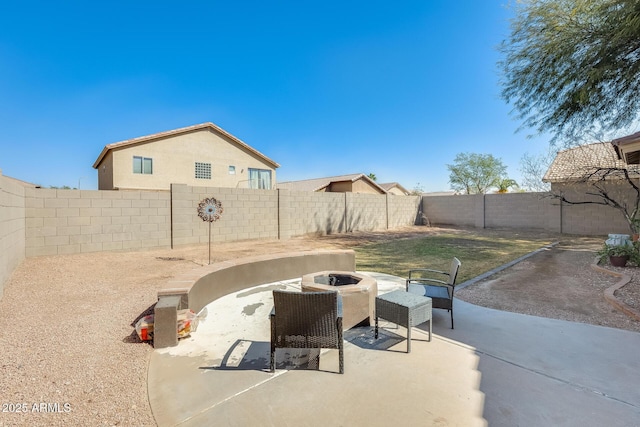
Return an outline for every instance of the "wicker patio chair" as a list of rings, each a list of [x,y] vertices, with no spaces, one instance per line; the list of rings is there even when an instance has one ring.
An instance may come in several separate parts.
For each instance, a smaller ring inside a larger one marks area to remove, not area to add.
[[[406,281],[406,291],[412,293],[429,297],[432,299],[432,304],[433,308],[447,309],[450,313],[451,317],[451,328],[454,329],[453,310],[453,297],[457,276],[461,263],[455,256],[452,261],[449,272],[442,271],[423,268],[409,270],[409,277]],[[434,278],[435,277],[447,276],[447,280],[445,281]]]
[[[271,344],[270,367],[271,372],[275,372],[275,353],[277,348],[333,348],[339,350],[339,373],[344,374],[344,348],[342,319],[342,305],[338,293],[333,291],[323,292],[292,292],[273,290],[274,306],[270,316],[271,324]]]

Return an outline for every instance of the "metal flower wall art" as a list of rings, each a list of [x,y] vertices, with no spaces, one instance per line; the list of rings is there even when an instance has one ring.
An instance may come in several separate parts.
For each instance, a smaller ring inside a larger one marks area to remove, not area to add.
[[[218,220],[223,212],[223,208],[221,202],[214,198],[205,198],[199,203],[198,208],[198,215],[203,221],[208,222],[212,222]]]
[[[211,262],[211,223],[220,219],[221,215],[223,211],[222,203],[215,198],[211,197],[212,198],[206,198],[201,201],[198,206],[198,216],[204,221],[209,223],[209,265]]]

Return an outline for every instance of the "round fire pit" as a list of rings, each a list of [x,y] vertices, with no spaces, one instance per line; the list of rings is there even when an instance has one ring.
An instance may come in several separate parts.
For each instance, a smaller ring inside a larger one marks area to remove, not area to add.
[[[371,277],[363,274],[345,271],[322,271],[302,276],[301,285],[302,292],[323,291],[337,291],[341,295],[343,303],[343,328],[346,330],[358,325],[363,324],[371,325],[375,316],[375,299],[377,295],[377,281]]]

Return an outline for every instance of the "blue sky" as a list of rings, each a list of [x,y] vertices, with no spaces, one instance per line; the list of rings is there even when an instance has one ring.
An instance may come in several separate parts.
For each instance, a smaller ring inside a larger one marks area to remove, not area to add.
[[[491,154],[503,160],[512,179],[520,180],[519,163],[524,153],[538,154],[547,151],[548,137],[527,138],[528,132],[515,132],[520,124],[510,113],[511,108],[500,97],[497,45],[508,35],[510,13],[503,0],[328,1],[318,2],[282,1],[96,2],[4,2],[0,16],[0,168],[5,175],[46,186],[97,188],[97,172],[91,167],[105,144],[204,122],[213,122],[279,163],[278,182],[353,173],[375,173],[379,182],[399,182],[410,190],[418,184],[426,191],[449,190],[447,165],[461,152]]]

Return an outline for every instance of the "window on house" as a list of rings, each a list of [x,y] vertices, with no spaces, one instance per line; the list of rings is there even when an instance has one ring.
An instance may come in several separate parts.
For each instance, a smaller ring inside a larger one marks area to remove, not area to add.
[[[195,178],[198,179],[211,179],[211,164],[209,163],[205,163],[195,162]]]
[[[152,174],[153,172],[152,162],[152,158],[148,158],[136,156],[133,156],[133,173],[144,174]]]
[[[229,166],[228,171],[229,174],[231,175],[235,175],[236,172],[235,167],[236,166]]]
[[[249,167],[249,188],[258,189],[271,189],[271,170],[253,169]]]

